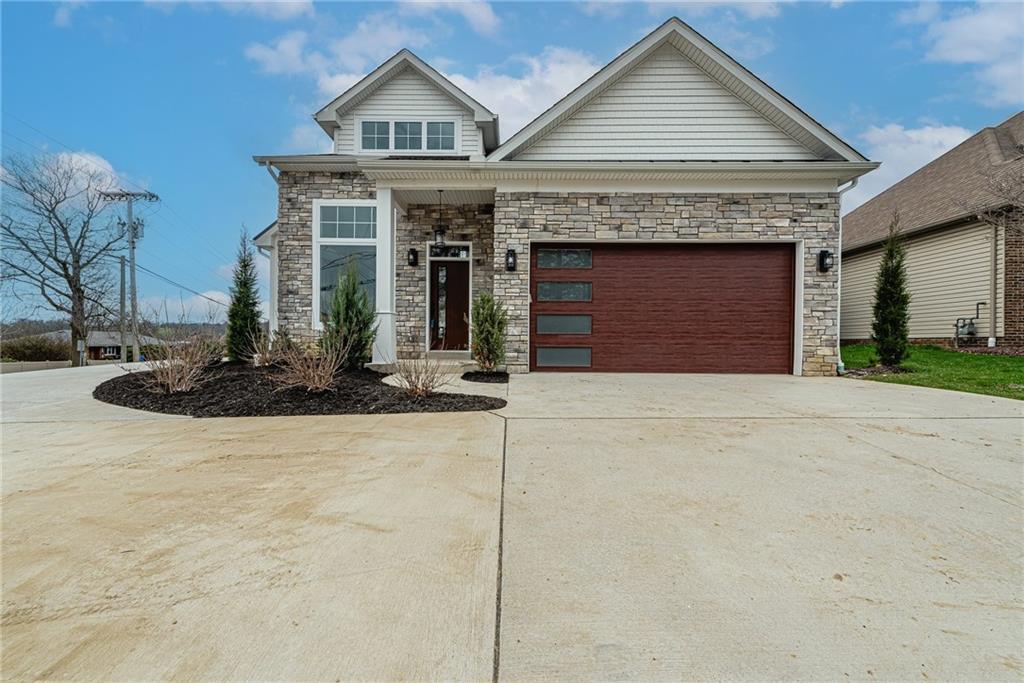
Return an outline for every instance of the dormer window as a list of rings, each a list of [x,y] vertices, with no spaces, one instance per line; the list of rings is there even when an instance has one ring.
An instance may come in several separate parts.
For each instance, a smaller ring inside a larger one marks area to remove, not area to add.
[[[421,120],[360,120],[358,128],[359,134],[359,150],[363,152],[391,152],[397,154],[458,152],[459,122],[451,120]]]
[[[390,123],[387,121],[363,121],[361,125],[362,148],[366,150],[388,150],[390,147]]]

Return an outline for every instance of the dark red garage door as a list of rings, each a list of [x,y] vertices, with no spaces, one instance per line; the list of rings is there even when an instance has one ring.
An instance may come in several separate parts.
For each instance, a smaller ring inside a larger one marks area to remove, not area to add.
[[[531,246],[531,370],[638,372],[712,372],[791,373],[793,352],[794,244],[593,244],[564,242]]]

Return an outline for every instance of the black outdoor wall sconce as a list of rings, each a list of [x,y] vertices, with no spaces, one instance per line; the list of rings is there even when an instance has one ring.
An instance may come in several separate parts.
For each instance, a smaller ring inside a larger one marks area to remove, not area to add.
[[[408,265],[414,267],[418,265],[418,251],[414,248],[409,248],[407,254],[407,261]]]
[[[828,250],[821,250],[818,254],[818,268],[819,272],[825,273],[831,270],[835,264],[835,257],[833,253]]]
[[[517,259],[517,255],[515,249],[511,248],[507,250],[505,258],[505,263],[506,271],[511,272],[516,271]]]

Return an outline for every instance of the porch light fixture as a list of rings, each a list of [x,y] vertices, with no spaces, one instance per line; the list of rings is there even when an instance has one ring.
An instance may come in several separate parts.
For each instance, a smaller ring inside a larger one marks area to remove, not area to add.
[[[445,244],[445,235],[449,227],[442,222],[442,196],[443,190],[438,190],[439,199],[438,200],[438,216],[437,225],[434,231],[434,245],[438,247],[443,247]]]
[[[828,250],[821,250],[818,254],[818,268],[819,272],[825,273],[831,270],[835,264],[835,257],[833,253]]]
[[[414,267],[418,265],[418,250],[415,248],[409,248],[407,254],[407,261],[408,265]]]
[[[515,249],[510,248],[506,250],[505,263],[506,271],[511,272],[516,271],[517,259],[517,255]]]

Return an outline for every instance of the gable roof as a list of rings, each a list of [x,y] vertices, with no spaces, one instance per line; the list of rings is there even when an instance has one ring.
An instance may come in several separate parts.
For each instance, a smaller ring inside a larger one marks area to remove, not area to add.
[[[986,191],[987,175],[1024,167],[1024,112],[1020,112],[994,127],[987,127],[843,217],[843,250],[849,250],[876,244],[886,238],[893,210],[899,208],[902,234],[910,234],[963,221],[974,221],[975,213],[972,208],[995,207],[997,200]]]
[[[488,161],[498,161],[514,157],[556,126],[570,117],[664,44],[671,44],[712,78],[732,92],[783,131],[813,152],[822,160],[865,162],[866,158],[761,80],[681,20],[673,17],[624,52],[586,81],[514,135],[488,156]]]
[[[407,49],[402,49],[316,113],[313,118],[330,136],[339,125],[338,116],[365,100],[376,90],[395,76],[410,68],[429,81],[454,100],[473,113],[475,123],[483,132],[485,150],[492,150],[499,145],[498,116],[492,112],[455,85],[436,70]]]

